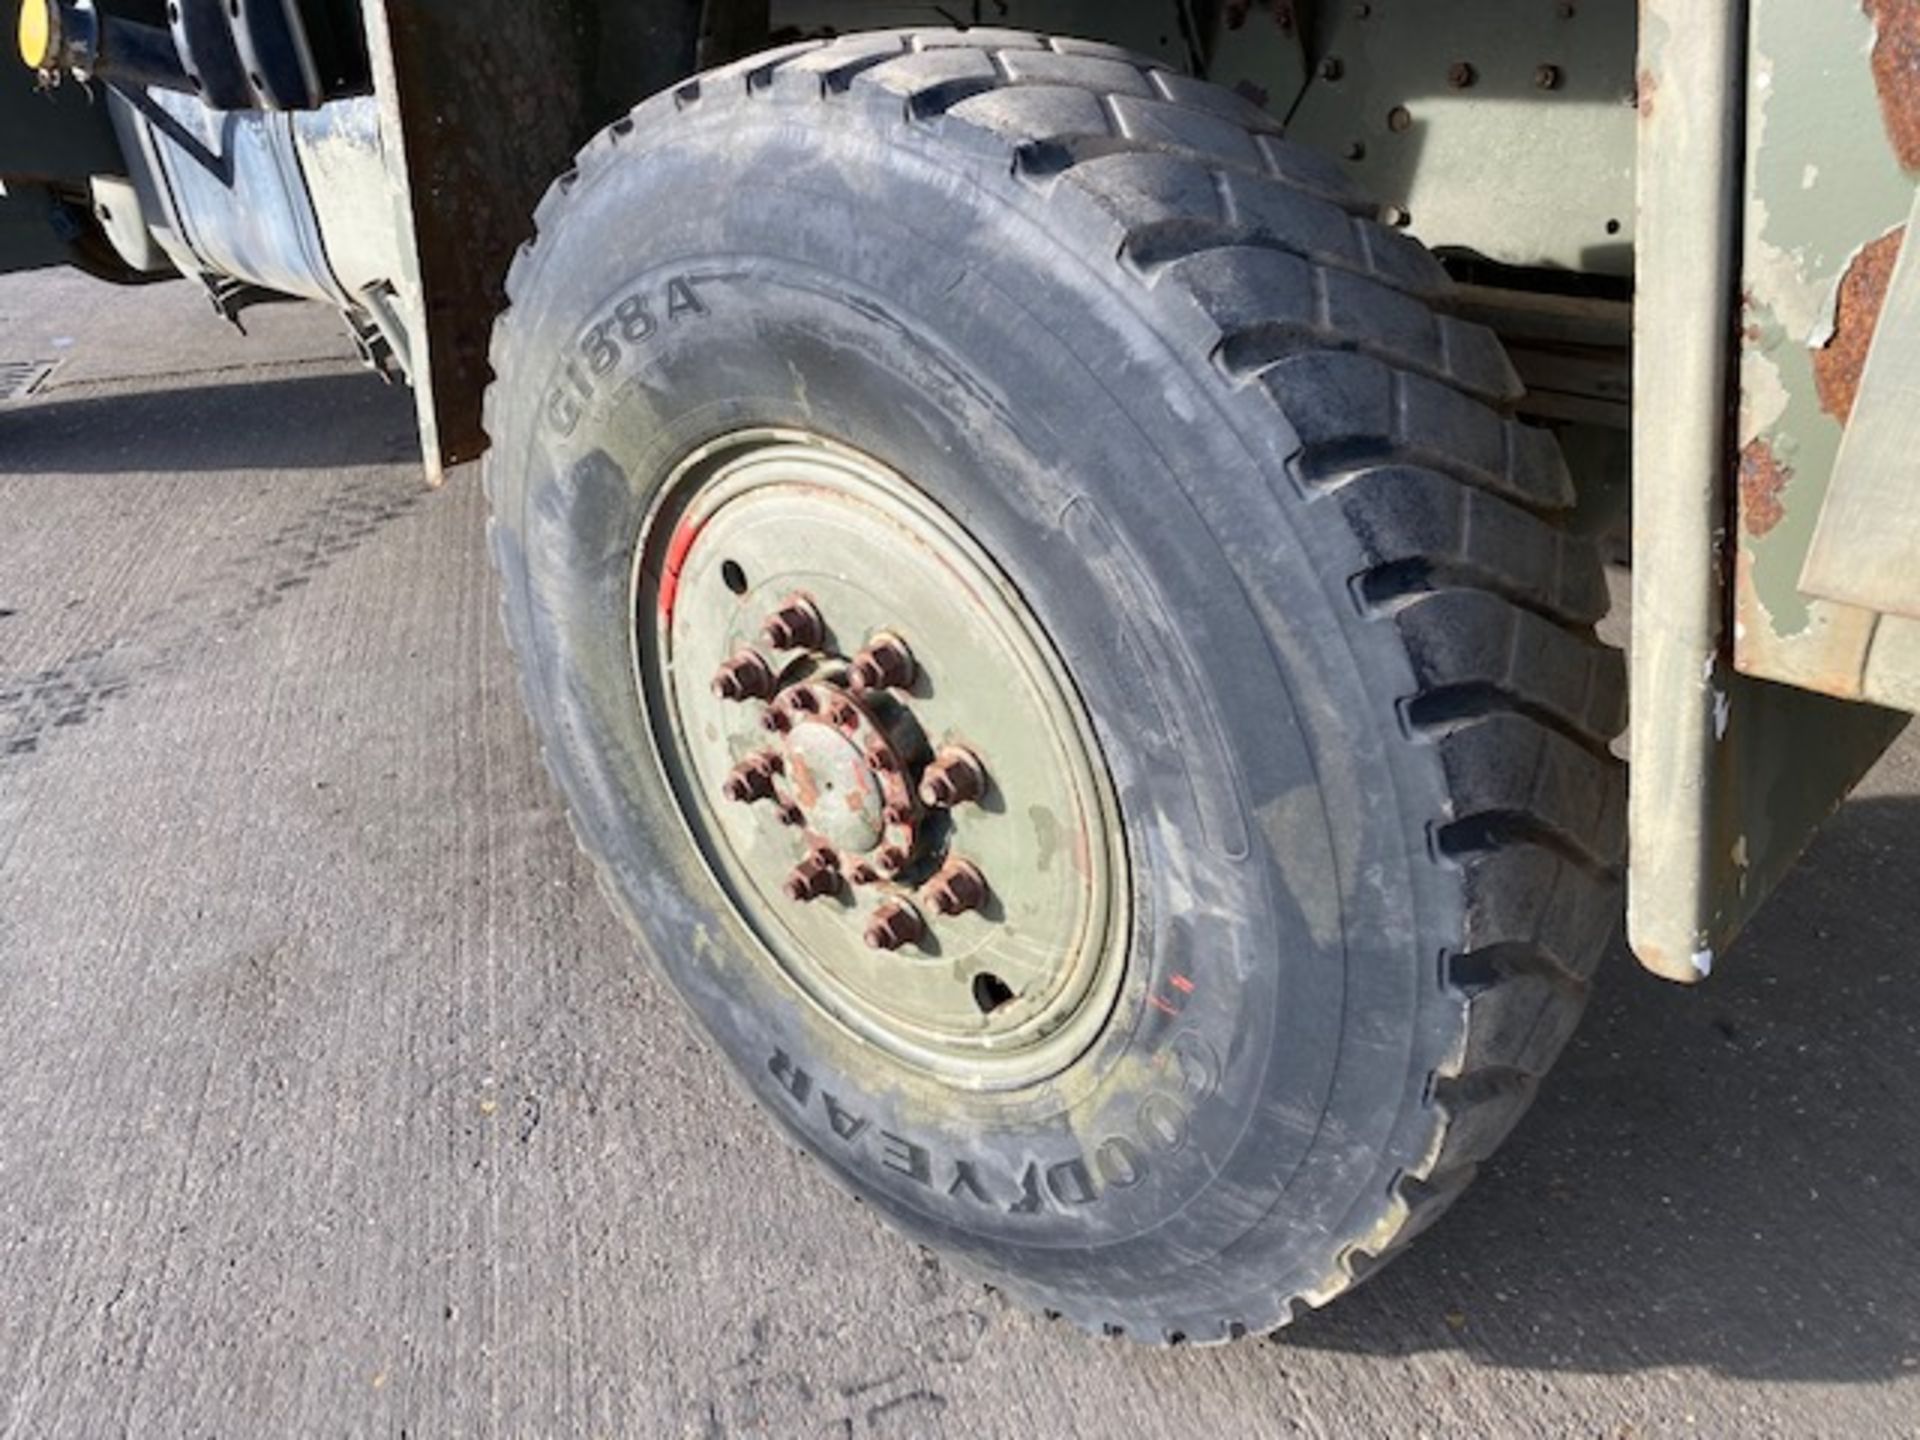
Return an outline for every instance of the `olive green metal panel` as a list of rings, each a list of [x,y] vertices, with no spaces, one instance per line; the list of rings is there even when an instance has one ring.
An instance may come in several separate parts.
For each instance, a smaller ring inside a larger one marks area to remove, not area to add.
[[[1634,205],[1635,6],[1632,0],[1542,0],[1438,4],[1433,0],[1372,0],[1302,7],[1313,76],[1289,122],[1289,134],[1343,157],[1368,191],[1396,208],[1422,241],[1437,248],[1458,247],[1499,262],[1621,275],[1631,272]]]
[[[1920,488],[1913,468],[1920,455],[1920,245],[1902,247],[1876,328],[1853,407],[1841,440],[1831,486],[1821,511],[1802,581],[1804,591],[1881,612],[1920,618]],[[1920,233],[1920,195],[1916,195],[1916,210],[1909,215],[1908,233]]]
[[[1903,724],[1903,717],[1738,673],[1728,658],[1751,655],[1754,509],[1767,498],[1794,504],[1786,484],[1755,483],[1753,440],[1763,435],[1783,467],[1830,464],[1839,426],[1819,413],[1809,341],[1818,326],[1821,298],[1807,292],[1805,266],[1826,264],[1834,236],[1819,230],[1805,193],[1821,186],[1823,163],[1846,169],[1863,139],[1859,116],[1839,105],[1839,129],[1783,104],[1767,44],[1775,37],[1818,69],[1865,56],[1864,36],[1831,40],[1837,11],[1779,0],[1740,4],[1659,0],[1643,7],[1635,389],[1632,839],[1629,930],[1635,953],[1653,971],[1682,981],[1704,978],[1831,810]],[[1729,617],[1728,516],[1739,521],[1739,606]],[[1736,459],[1722,418],[1738,393],[1742,454]],[[1825,201],[1834,227],[1858,219],[1835,194]],[[1753,153],[1768,136],[1804,159]],[[1808,515],[1790,566],[1796,578],[1812,523]],[[1790,533],[1776,514],[1760,530]],[[1780,226],[1790,211],[1804,227]]]
[[[1866,576],[1870,557],[1835,542],[1824,569],[1843,584],[1804,583],[1810,551],[1848,428],[1867,417],[1858,400],[1863,373],[1915,199],[1913,166],[1920,157],[1920,74],[1910,62],[1920,41],[1920,5],[1904,0],[1811,7],[1803,0],[1751,0],[1747,63],[1746,206],[1744,217],[1735,518],[1734,655],[1739,671],[1836,696],[1912,708],[1916,686],[1905,659],[1920,649],[1920,621],[1887,612],[1884,562],[1877,592],[1852,582]],[[1886,726],[1863,717],[1822,741],[1874,753]],[[1856,514],[1854,528],[1879,529],[1882,548],[1897,537],[1893,527]],[[1915,337],[1894,333],[1889,341],[1910,351]],[[1909,537],[1906,584],[1918,573]]]
[[[1728,351],[1734,284],[1733,235],[1738,203],[1739,10],[1727,0],[1650,0],[1644,7],[1640,54],[1635,391],[1631,726],[1629,937],[1638,958],[1657,973],[1682,981],[1704,979],[1724,942],[1719,903],[1730,863],[1720,821],[1730,791],[1720,764],[1731,696],[1722,664],[1722,590],[1713,539],[1723,508],[1724,440],[1719,422],[1729,388]]]

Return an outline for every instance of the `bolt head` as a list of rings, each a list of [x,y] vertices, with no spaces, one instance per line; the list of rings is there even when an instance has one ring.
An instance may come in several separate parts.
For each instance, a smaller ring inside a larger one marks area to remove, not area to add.
[[[971,861],[956,857],[949,860],[928,884],[924,893],[941,915],[951,917],[980,907],[987,899],[988,889],[984,875]]]
[[[740,651],[719,666],[712,680],[712,690],[719,699],[732,702],[767,698],[773,694],[777,684],[776,676],[763,657],[751,649]]]
[[[875,911],[864,931],[865,942],[872,948],[893,951],[920,940],[925,932],[924,923],[916,910],[905,901],[893,900],[883,903]]]
[[[1474,67],[1468,62],[1458,61],[1450,65],[1447,74],[1447,83],[1451,88],[1462,89],[1472,86],[1477,78]]]
[[[782,709],[770,708],[759,718],[762,728],[772,733],[779,734],[787,732],[791,724],[790,718]]]
[[[1558,88],[1561,78],[1560,67],[1550,64],[1542,64],[1536,68],[1534,79],[1537,88],[1550,91]]]
[[[819,611],[809,597],[796,593],[785,598],[763,623],[762,635],[776,649],[814,649],[819,647],[824,639],[825,626]]]
[[[947,746],[938,753],[923,772],[918,792],[923,803],[934,808],[949,808],[978,798],[985,791],[986,777],[984,768],[973,753],[959,746]]]
[[[917,673],[916,662],[909,647],[899,636],[883,632],[853,658],[849,673],[850,684],[856,692],[884,688],[906,688],[912,685]]]
[[[831,850],[819,849],[812,852],[791,871],[783,885],[784,893],[792,900],[806,902],[824,895],[838,893],[844,884],[837,868],[837,858]]]
[[[881,873],[891,875],[904,868],[910,858],[908,851],[904,847],[897,845],[886,845],[875,855],[873,863]]]

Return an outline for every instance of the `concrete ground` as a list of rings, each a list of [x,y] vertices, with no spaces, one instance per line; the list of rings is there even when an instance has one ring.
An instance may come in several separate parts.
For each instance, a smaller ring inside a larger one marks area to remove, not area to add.
[[[357,371],[326,313],[297,306],[252,312],[250,341],[231,334],[185,284],[121,293],[83,279],[41,274],[0,280],[0,358],[60,361],[38,395],[0,406],[0,1432],[7,1436],[553,1436],[1920,1435],[1920,744],[1897,746],[1707,987],[1683,993],[1610,959],[1589,1020],[1523,1130],[1449,1219],[1373,1283],[1270,1343],[1159,1353],[1095,1342],[1002,1306],[884,1231],[781,1145],[710,1063],[597,895],[537,763],[498,630],[474,476],[422,489],[408,395]]]

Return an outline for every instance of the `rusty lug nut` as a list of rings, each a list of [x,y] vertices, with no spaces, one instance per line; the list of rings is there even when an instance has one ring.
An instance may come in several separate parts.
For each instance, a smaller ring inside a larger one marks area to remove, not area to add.
[[[884,807],[883,816],[887,823],[903,825],[912,822],[914,811],[910,801],[896,801]]]
[[[789,692],[785,698],[785,703],[790,709],[804,713],[813,713],[819,709],[819,700],[810,690],[798,689]]]
[[[949,746],[942,749],[928,765],[921,778],[919,792],[922,802],[933,808],[949,808],[978,798],[984,792],[986,777],[984,768],[971,752],[957,746]]]
[[[791,719],[782,708],[769,708],[760,716],[760,725],[766,730],[775,734],[785,733],[790,729]]]
[[[789,874],[783,888],[786,895],[791,899],[803,903],[822,896],[836,893],[842,888],[843,880],[837,868],[837,859],[830,850],[818,850],[809,855]]]
[[[778,649],[816,649],[823,643],[825,630],[824,622],[818,609],[807,596],[796,593],[786,597],[764,623],[762,633],[768,643]]]
[[[879,873],[870,865],[864,862],[858,862],[847,871],[847,877],[854,885],[865,885],[874,883],[880,878]]]
[[[764,699],[773,695],[777,682],[773,671],[763,657],[749,649],[739,652],[719,667],[712,681],[713,692],[721,699],[734,702],[752,699]]]
[[[1467,61],[1457,61],[1450,65],[1447,74],[1447,82],[1450,88],[1462,89],[1471,87],[1477,78],[1475,68]]]
[[[773,796],[772,777],[781,767],[778,756],[755,755],[742,762],[731,771],[723,785],[723,792],[729,800],[741,803],[750,803]]]
[[[898,845],[889,845],[882,848],[874,857],[873,863],[880,873],[890,875],[896,873],[907,865],[910,855],[906,848]]]
[[[865,756],[866,763],[873,769],[882,773],[891,773],[896,767],[896,760],[891,750],[883,743],[876,742],[867,749]]]
[[[792,803],[784,803],[778,813],[778,818],[783,825],[796,826],[803,824],[806,817],[800,807]]]
[[[928,883],[923,893],[942,916],[954,916],[979,908],[986,900],[988,889],[983,873],[971,861],[952,857]]]
[[[833,724],[843,729],[850,730],[856,729],[859,724],[859,713],[851,705],[841,704],[834,706],[829,717]]]
[[[906,643],[896,635],[885,633],[878,635],[854,657],[850,670],[851,685],[856,692],[884,688],[906,688],[911,686],[917,672],[916,662]]]
[[[888,900],[876,908],[864,932],[865,941],[868,946],[880,950],[893,951],[920,940],[925,932],[925,925],[917,910],[909,903],[899,900]]]

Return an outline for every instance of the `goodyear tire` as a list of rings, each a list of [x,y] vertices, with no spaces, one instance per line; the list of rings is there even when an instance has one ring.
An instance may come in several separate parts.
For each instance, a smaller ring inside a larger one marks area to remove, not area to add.
[[[980,30],[864,35],[787,47],[648,100],[591,143],[543,202],[496,331],[487,479],[507,626],[547,760],[608,892],[749,1090],[832,1175],[911,1235],[1015,1296],[1086,1327],[1163,1343],[1267,1331],[1339,1292],[1437,1216],[1507,1132],[1572,1028],[1616,908],[1624,785],[1606,745],[1622,723],[1622,666],[1592,633],[1606,600],[1597,556],[1556,521],[1575,497],[1553,439],[1511,417],[1518,382],[1493,335],[1447,315],[1448,281],[1426,251],[1377,223],[1339,174],[1238,98],[1105,46]],[[908,482],[1003,574],[1068,677],[1116,804],[1127,903],[1123,972],[1095,1034],[1045,1078],[997,1087],[931,1074],[833,1017],[782,976],[665,768],[646,613],[677,561],[646,558],[644,536],[669,475],[718,435],[806,434]]]

